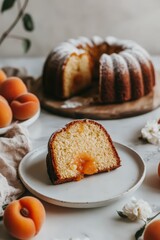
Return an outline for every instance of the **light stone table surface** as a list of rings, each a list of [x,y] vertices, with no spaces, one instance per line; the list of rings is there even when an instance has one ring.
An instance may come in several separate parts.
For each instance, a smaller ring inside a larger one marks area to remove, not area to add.
[[[160,108],[158,108],[153,111],[136,117],[114,120],[108,120],[98,121],[106,128],[113,140],[126,145],[134,149],[143,159],[146,165],[146,175],[143,184],[132,195],[111,203],[105,207],[89,209],[74,209],[61,207],[43,202],[47,215],[46,220],[39,234],[33,239],[42,240],[88,240],[115,240],[119,239],[128,240],[134,240],[134,234],[143,224],[143,222],[132,222],[121,219],[117,214],[116,210],[121,210],[124,204],[133,196],[139,199],[141,198],[149,203],[156,211],[160,210],[160,180],[157,173],[157,167],[160,160],[160,147],[144,143],[139,138],[141,129],[146,123],[149,120],[160,118]],[[30,126],[28,128],[32,142],[33,148],[39,147],[47,143],[50,136],[55,130],[63,126],[73,119],[56,116],[42,109],[40,116],[37,121]],[[30,74],[37,76],[41,74],[44,58],[35,59],[0,59],[0,67],[8,65],[11,66],[25,66]],[[5,240],[12,239],[8,235],[3,226],[2,221],[0,224],[0,240]]]

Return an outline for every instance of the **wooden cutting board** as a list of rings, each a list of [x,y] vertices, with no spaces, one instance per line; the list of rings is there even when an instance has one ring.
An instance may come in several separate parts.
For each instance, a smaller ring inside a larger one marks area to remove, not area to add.
[[[42,92],[41,78],[35,79],[31,76],[28,76],[25,69],[20,69],[9,67],[4,68],[4,70],[8,76],[18,76],[22,78],[30,92],[32,92],[38,96],[40,100],[42,108],[43,108],[57,115],[74,118],[87,118],[99,120],[112,119],[118,119],[122,118],[135,116],[146,113],[153,110],[159,106],[160,106],[160,71],[159,67],[160,57],[154,61],[156,72],[156,85],[151,93],[138,100],[124,103],[120,104],[102,104],[98,103],[97,98],[98,96],[97,91],[98,87],[96,86],[80,95],[70,98],[69,100],[61,101],[50,99],[44,96]]]
[[[96,101],[97,97],[97,94],[94,88],[80,95],[76,96],[64,101],[59,101],[47,98],[41,93],[39,96],[41,102],[42,108],[43,108],[55,114],[66,117],[77,118],[87,118],[99,120],[112,119],[118,119],[122,118],[135,116],[146,113],[153,110],[159,106],[160,106],[160,73],[156,72],[156,84],[152,92],[142,98],[138,100],[128,102],[120,104],[100,104]]]

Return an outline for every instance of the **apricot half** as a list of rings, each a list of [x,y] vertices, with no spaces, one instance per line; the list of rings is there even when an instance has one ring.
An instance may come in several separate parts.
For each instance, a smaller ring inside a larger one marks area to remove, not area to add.
[[[40,230],[44,221],[46,216],[44,207],[40,201],[37,198],[29,196],[27,196],[17,200],[16,200],[10,203],[5,209],[3,218],[4,224],[10,235],[18,239],[24,239],[22,240],[28,239],[35,236]]]
[[[7,78],[6,81],[3,81],[0,86],[0,93],[9,103],[14,99],[20,95],[27,92],[27,88],[26,86],[20,78],[16,77],[9,77],[11,78]]]
[[[14,119],[21,120],[26,120],[30,118],[36,114],[39,109],[40,103],[39,105],[39,100],[34,94],[30,93],[26,93],[21,95],[11,102],[11,107],[13,114]]]
[[[0,95],[0,128],[7,127],[12,121],[12,111],[8,103],[4,97]]]

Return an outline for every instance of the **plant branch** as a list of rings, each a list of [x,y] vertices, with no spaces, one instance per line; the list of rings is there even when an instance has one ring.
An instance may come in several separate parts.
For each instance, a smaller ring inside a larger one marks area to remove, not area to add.
[[[24,4],[20,10],[17,16],[9,28],[4,32],[0,38],[0,46],[2,43],[12,30],[16,25],[17,23],[23,15],[25,9],[27,5],[29,0],[25,0]]]
[[[20,0],[17,1],[18,10],[22,9],[21,8],[21,4]]]
[[[147,219],[148,223],[158,216],[160,213],[159,211],[157,214],[152,217]]]

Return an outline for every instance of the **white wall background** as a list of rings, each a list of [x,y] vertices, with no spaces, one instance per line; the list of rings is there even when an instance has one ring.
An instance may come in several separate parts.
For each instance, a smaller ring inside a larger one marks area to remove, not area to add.
[[[152,54],[160,55],[160,0],[30,0],[26,10],[28,12],[32,15],[35,25],[35,30],[29,33],[24,31],[24,30],[20,21],[12,33],[28,37],[32,42],[32,46],[29,52],[25,56],[31,56],[35,57],[40,56],[46,56],[51,49],[59,43],[70,38],[75,38],[79,36],[88,36],[99,35],[103,37],[110,35],[126,39],[131,39],[136,41],[148,50]],[[20,41],[12,39],[6,39],[4,43],[0,47],[0,57],[9,57],[24,56],[23,48]],[[15,5],[13,9],[7,11],[2,14],[0,12],[0,34],[2,34],[9,26],[17,14],[17,6]],[[3,2],[0,0],[0,4]]]

